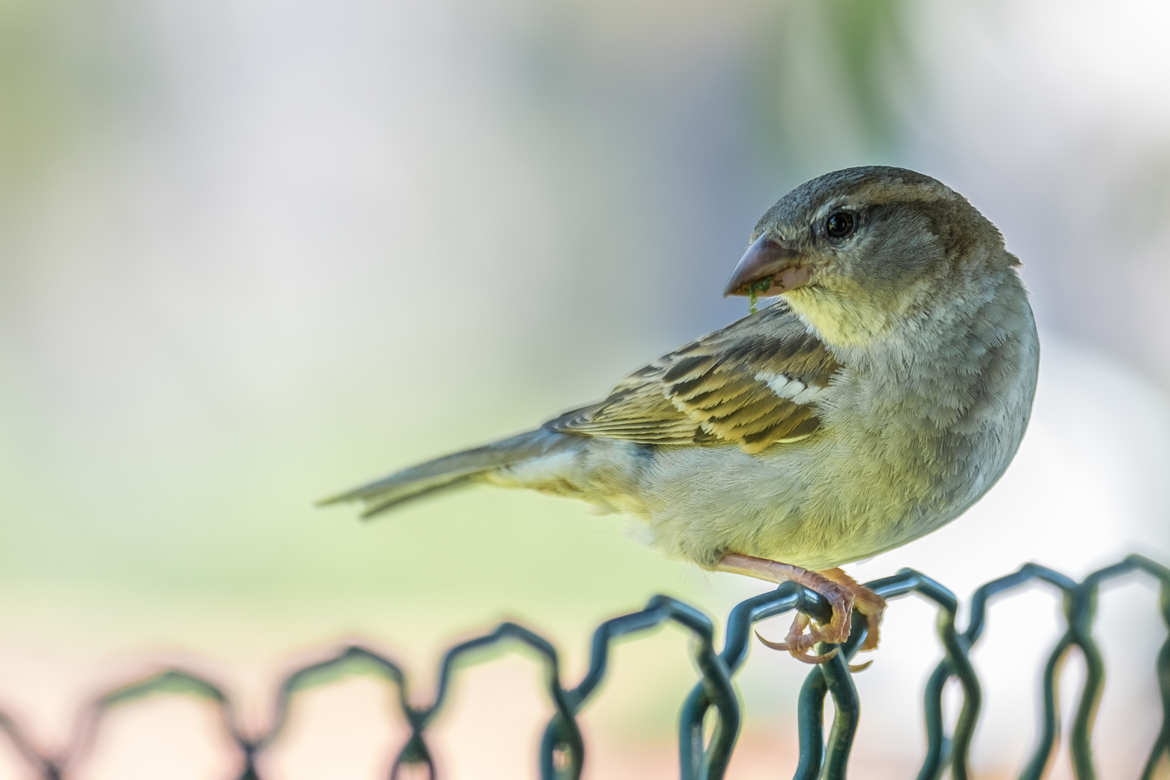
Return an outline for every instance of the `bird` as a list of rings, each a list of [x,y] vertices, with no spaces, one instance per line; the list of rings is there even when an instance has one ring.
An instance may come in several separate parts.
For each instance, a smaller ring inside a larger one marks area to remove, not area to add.
[[[1029,422],[1038,372],[1039,348],[1035,322],[1015,255],[1006,250],[1001,232],[961,195],[930,176],[895,166],[862,166],[833,171],[807,181],[783,196],[758,220],[722,294],[774,298],[772,304],[648,363],[617,383],[608,397],[554,417],[533,430],[415,465],[319,502],[361,501],[367,517],[463,483],[486,483],[584,499],[601,510],[628,513],[646,524],[652,546],[709,570],[734,572],[775,583],[793,581],[823,596],[832,616],[819,622],[798,612],[784,642],[764,641],[810,664],[827,661],[850,635],[853,609],[865,618],[864,650],[876,649],[884,600],[839,567],[899,547],[952,521],[988,492],[1012,461]]]

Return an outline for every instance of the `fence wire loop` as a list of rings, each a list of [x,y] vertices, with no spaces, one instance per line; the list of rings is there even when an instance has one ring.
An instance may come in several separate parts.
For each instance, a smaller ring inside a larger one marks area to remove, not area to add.
[[[681,780],[717,780],[724,777],[741,727],[742,713],[732,679],[747,659],[756,622],[797,609],[820,621],[830,618],[829,604],[812,591],[787,583],[737,604],[729,613],[721,649],[715,650],[715,626],[709,617],[684,602],[663,595],[652,597],[643,609],[603,621],[592,634],[588,669],[576,686],[563,686],[558,653],[550,641],[514,622],[502,622],[494,630],[452,646],[441,656],[435,694],[425,707],[410,704],[407,677],[398,664],[380,652],[358,645],[345,646],[332,656],[288,673],[277,691],[268,730],[248,735],[240,726],[232,700],[225,690],[205,676],[179,668],[166,669],[103,692],[81,711],[65,749],[55,756],[39,749],[14,717],[0,710],[0,733],[35,774],[46,780],[66,780],[91,751],[104,719],[114,710],[147,696],[168,693],[198,697],[216,708],[224,730],[241,753],[241,780],[261,780],[256,761],[283,734],[296,693],[355,670],[391,683],[395,702],[410,732],[390,764],[389,777],[399,778],[405,766],[421,767],[432,780],[438,773],[424,734],[445,703],[454,675],[464,664],[482,660],[486,648],[519,646],[539,659],[552,712],[538,747],[538,770],[543,780],[576,780],[582,773],[587,753],[577,717],[604,682],[613,643],[673,623],[692,636],[691,652],[699,678],[683,703],[678,726],[679,769]],[[1161,726],[1140,777],[1151,780],[1161,762],[1170,762],[1170,569],[1138,554],[1076,580],[1032,562],[979,588],[972,595],[966,628],[956,630],[957,597],[939,583],[910,568],[866,585],[887,600],[914,593],[935,604],[942,656],[922,691],[927,749],[917,778],[940,778],[947,768],[956,780],[968,778],[971,745],[982,702],[979,680],[969,656],[984,631],[991,601],[1033,583],[1043,583],[1058,592],[1066,627],[1049,654],[1041,675],[1041,717],[1034,747],[1020,776],[1029,780],[1040,778],[1053,755],[1058,733],[1056,695],[1059,666],[1075,651],[1087,668],[1069,737],[1072,766],[1076,778],[1095,778],[1091,741],[1094,714],[1104,685],[1104,663],[1091,629],[1100,586],[1112,579],[1138,571],[1159,583],[1159,610],[1168,634],[1153,664],[1162,706]],[[799,759],[793,778],[806,780],[844,778],[860,716],[860,702],[848,665],[866,635],[866,620],[854,614],[852,634],[836,656],[810,670],[797,698]],[[949,682],[956,681],[963,697],[959,715],[949,734],[943,720],[942,695]],[[827,739],[823,730],[825,702],[832,701],[833,718]]]

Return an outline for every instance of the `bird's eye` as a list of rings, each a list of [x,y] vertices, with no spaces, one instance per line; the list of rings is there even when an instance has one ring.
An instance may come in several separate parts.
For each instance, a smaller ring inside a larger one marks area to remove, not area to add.
[[[825,231],[828,236],[835,239],[845,238],[852,233],[855,227],[855,221],[854,217],[850,212],[844,211],[838,211],[831,214],[826,218],[825,225]]]

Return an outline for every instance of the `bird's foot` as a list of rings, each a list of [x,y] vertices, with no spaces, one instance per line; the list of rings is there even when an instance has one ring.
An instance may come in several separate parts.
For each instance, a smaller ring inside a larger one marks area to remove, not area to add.
[[[810,652],[818,642],[838,644],[836,638],[829,635],[831,630],[831,623],[823,626],[815,623],[804,613],[798,613],[793,622],[784,641],[768,640],[757,631],[756,635],[760,642],[771,649],[789,652],[796,659],[809,664],[819,664],[832,659],[840,650],[835,646],[826,652],[818,654]]]
[[[862,651],[874,650],[878,646],[880,635],[880,623],[886,607],[885,599],[870,589],[859,583],[839,568],[835,568],[821,572],[822,575],[836,584],[851,592],[853,599],[853,608],[866,618],[867,630],[866,638],[858,649]]]
[[[880,620],[885,607],[885,600],[871,590],[862,586],[837,567],[820,573],[787,564],[739,554],[726,554],[717,565],[718,570],[738,572],[776,583],[791,581],[810,589],[822,596],[829,604],[831,611],[830,621],[822,624],[801,613],[796,616],[784,641],[776,642],[757,636],[769,648],[788,651],[794,658],[806,663],[822,663],[834,657],[839,650],[836,646],[827,652],[818,654],[811,652],[818,643],[840,645],[848,639],[851,629],[851,616],[854,608],[867,619],[867,638],[859,649],[872,650],[878,645]],[[850,667],[854,672],[868,667],[868,663]]]

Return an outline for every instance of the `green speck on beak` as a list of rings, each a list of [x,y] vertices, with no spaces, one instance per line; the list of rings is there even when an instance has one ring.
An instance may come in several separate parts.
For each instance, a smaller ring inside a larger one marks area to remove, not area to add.
[[[757,312],[757,302],[759,294],[766,291],[771,288],[772,283],[771,279],[765,279],[752,283],[749,288],[749,311],[751,315]]]

